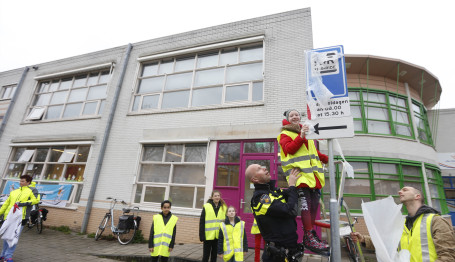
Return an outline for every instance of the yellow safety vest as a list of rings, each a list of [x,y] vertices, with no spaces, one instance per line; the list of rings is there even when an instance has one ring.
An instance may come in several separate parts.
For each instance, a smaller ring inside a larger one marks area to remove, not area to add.
[[[260,234],[260,231],[256,221],[256,220],[255,218],[251,229],[251,234]]]
[[[172,215],[166,225],[164,223],[163,218],[161,214],[158,214],[153,216],[154,231],[153,234],[154,251],[151,254],[151,256],[160,256],[169,257],[170,255],[169,248],[172,238],[173,231],[175,226],[178,219],[176,216]]]
[[[278,200],[284,203],[286,203],[286,201],[283,196],[276,197],[274,196],[270,193],[269,195],[270,199],[270,202],[268,203],[263,203],[259,202],[255,207],[251,207],[251,208],[253,212],[256,216],[263,215],[264,215],[267,213],[268,209],[273,201],[276,200]],[[255,220],[256,222],[256,219]]]
[[[223,253],[223,257],[224,261],[228,261],[235,255],[234,261],[244,261],[243,254],[244,251],[243,248],[244,230],[245,222],[241,221],[234,225],[234,228],[231,224],[227,225],[223,222],[220,223],[220,227],[222,230],[224,236]]]
[[[220,222],[224,221],[225,217],[225,208],[224,206],[220,206],[217,217],[215,214],[215,212],[211,203],[206,203],[205,205],[204,203],[205,215],[205,240],[211,240],[218,239],[219,231],[219,226]]]
[[[314,175],[320,180],[322,188],[325,184],[324,172],[313,140],[308,140],[308,148],[304,145],[301,146],[298,151],[294,154],[285,154],[283,150],[280,145],[280,154],[281,164],[282,168],[286,175],[287,179],[292,169],[298,167],[301,171],[302,176],[297,180],[296,185],[307,184],[310,188],[314,188],[316,185],[316,181]],[[299,134],[287,130],[283,130],[277,138],[278,142],[280,142],[281,134],[284,134],[290,137],[294,140]]]
[[[410,251],[411,257],[411,262],[432,262],[436,260],[437,256],[431,232],[431,224],[433,217],[437,214],[430,214],[426,213],[419,216],[413,224],[412,230],[410,232],[405,224],[401,239],[400,244],[401,249],[406,249]]]

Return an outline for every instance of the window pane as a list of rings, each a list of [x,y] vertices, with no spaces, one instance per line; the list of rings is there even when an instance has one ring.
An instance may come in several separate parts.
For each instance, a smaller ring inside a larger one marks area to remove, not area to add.
[[[135,204],[136,203],[140,203],[142,194],[143,186],[143,184],[137,184],[136,187],[136,191],[134,199]]]
[[[56,119],[60,118],[61,110],[62,112],[63,105],[58,105],[60,106],[49,106],[45,117],[47,119]]]
[[[207,147],[206,145],[186,145],[185,148],[185,155],[184,162],[205,162],[206,159]]]
[[[240,48],[240,62],[244,62],[258,60],[262,60],[263,58],[263,50],[262,46],[258,46],[254,47],[248,47]]]
[[[159,96],[160,95],[154,95],[152,96],[144,96],[143,98],[142,105],[141,109],[148,109],[152,108],[154,109],[158,108]]]
[[[348,94],[350,101],[355,100],[360,100],[360,95],[358,91],[349,91]]]
[[[49,82],[44,82],[40,83],[40,85],[38,93],[40,93],[47,92],[49,87]]]
[[[343,199],[349,205],[349,209],[360,209],[361,211],[362,207],[361,209],[362,200],[365,202],[370,201],[370,198],[368,197],[358,197],[344,196]],[[329,208],[329,206],[326,206],[326,210],[330,209]]]
[[[364,97],[364,101],[365,100],[373,102],[379,102],[384,103],[386,102],[386,98],[385,94],[373,93],[367,92],[363,92]]]
[[[153,63],[151,64],[147,64],[143,65],[142,75],[140,76],[149,76],[156,75],[158,71],[158,63]]]
[[[396,122],[402,123],[409,124],[409,120],[408,115],[407,113],[395,110],[393,110],[391,111],[392,117],[392,119]]]
[[[103,84],[108,82],[109,81],[109,77],[110,77],[109,71],[104,71],[103,73],[102,71],[99,79],[99,84]]]
[[[141,167],[141,172],[139,177],[139,181],[142,182],[151,182],[164,183],[168,183],[169,181],[170,165],[147,164],[143,164]]]
[[[237,48],[232,48],[234,49],[226,49],[221,51],[220,60],[220,66],[223,66],[229,64],[237,64],[238,57],[238,53]]]
[[[354,130],[357,131],[363,131],[362,122],[363,121],[354,120]]]
[[[181,162],[183,149],[183,145],[167,145],[166,147],[165,162]]]
[[[75,79],[73,86],[73,88],[85,86],[87,78],[87,75],[83,75],[79,76],[76,76]]]
[[[22,154],[18,161],[19,162],[29,162],[35,151],[36,150],[25,150]]]
[[[87,162],[88,156],[90,150],[90,146],[80,146],[78,152],[77,159],[76,157],[76,162]]]
[[[193,76],[192,71],[191,73],[187,73],[170,75],[167,76],[165,87],[165,90],[187,89],[191,88],[192,74]]]
[[[83,89],[78,89],[72,90],[68,99],[68,102],[84,101],[86,97],[87,91],[89,89],[85,88],[81,88]]]
[[[8,167],[7,173],[6,176],[9,177],[14,177],[19,178],[21,176],[25,166],[25,164],[10,164]]]
[[[216,186],[238,186],[239,180],[239,166],[237,165],[219,165],[217,168]]]
[[[49,161],[52,162],[57,162],[60,157],[64,151],[64,147],[54,147],[51,149],[51,153]]]
[[[99,73],[91,73],[88,80],[87,85],[89,86],[94,85],[98,83],[98,79]]]
[[[165,61],[167,62],[162,61],[159,67],[159,74],[165,74],[172,73],[173,69],[173,67],[174,63],[172,59],[172,61]]]
[[[47,148],[38,148],[37,151],[34,161],[35,162],[45,162],[49,149]]]
[[[432,201],[433,208],[439,211],[441,210],[440,200],[436,199],[432,199],[431,201]]]
[[[49,94],[41,94],[43,95],[39,95],[36,97],[34,105],[37,106],[43,105],[47,105],[49,102],[51,95]]]
[[[91,87],[88,94],[87,100],[100,99],[106,98],[106,92],[107,86],[105,85],[101,85],[103,86],[99,86]]]
[[[218,162],[229,163],[238,163],[240,158],[240,143],[220,143],[219,146],[218,158]]]
[[[53,80],[51,84],[48,91],[51,92],[56,91],[58,88],[59,84],[59,80]]]
[[[82,182],[84,177],[85,165],[68,165],[66,171],[64,178],[64,180],[69,181],[71,181]]]
[[[218,64],[218,51],[217,53],[213,53],[209,54],[198,55],[197,66],[197,68],[203,68],[217,66]]]
[[[397,195],[399,190],[401,189],[398,181],[375,180],[374,180],[374,184],[375,190],[376,195]]]
[[[359,106],[355,106],[351,105],[350,108],[351,113],[354,118],[362,118],[361,109],[361,107]]]
[[[187,107],[188,105],[189,95],[189,91],[178,91],[180,92],[164,93],[163,97],[162,106],[160,106],[164,109],[171,108],[183,107]]]
[[[365,108],[367,112],[365,112],[367,118],[370,119],[388,120],[389,119],[388,114],[388,110],[385,108],[367,107]]]
[[[92,115],[96,114],[96,110],[97,108],[98,102],[89,102],[91,103],[86,103],[84,107],[83,114],[84,115]]]
[[[413,111],[418,114],[420,115],[421,114],[420,107],[420,106],[413,103],[412,106]]]
[[[175,68],[175,72],[190,70],[192,70],[194,67],[194,62],[195,58],[193,57],[189,57],[191,58],[185,58],[177,59],[176,61]]]
[[[161,162],[163,158],[164,146],[162,145],[153,145],[149,146],[144,146],[144,152],[142,160],[145,161],[157,161]]]
[[[221,86],[219,87],[197,89],[193,90],[192,103],[192,107],[200,106],[217,104],[221,104],[222,96],[222,88]]]
[[[204,175],[205,169],[203,165],[175,165],[174,168],[172,183],[185,184],[196,184],[205,185],[205,177]]]
[[[227,86],[226,89],[226,93],[225,100],[226,102],[235,101],[248,101],[248,95],[249,85],[239,85],[235,86]]]
[[[197,190],[196,200],[196,204],[195,208],[202,208],[204,204],[204,199],[205,189],[203,188],[198,187]]]
[[[63,115],[64,118],[69,117],[76,117],[80,115],[81,109],[83,104],[82,103],[79,103],[75,104],[67,104]]]
[[[44,166],[43,164],[28,164],[26,170],[25,174],[28,175],[30,175],[34,180],[39,179],[40,179],[41,174]]]
[[[262,63],[255,63],[253,64],[241,65],[237,66],[229,67],[227,69],[226,83],[232,83],[248,81],[255,80],[261,80],[263,79],[262,70]]]
[[[402,165],[402,171],[404,175],[407,175],[420,176],[421,167],[414,166]]]
[[[162,91],[164,83],[164,77],[163,76],[157,77],[145,79],[140,80],[140,86],[139,84],[138,94],[157,92],[158,92]]]
[[[409,126],[397,125],[396,123],[395,127],[396,131],[397,134],[405,136],[411,136],[411,130]]]
[[[375,121],[369,120],[368,123],[368,133],[388,134],[391,134],[390,126],[388,122]]]
[[[72,78],[73,77],[69,78],[62,79],[59,90],[66,90],[70,88],[72,84]]]
[[[60,179],[62,176],[62,174],[64,166],[63,164],[49,164],[45,173],[45,179],[48,180],[60,180]]]
[[[61,92],[57,92],[53,93],[52,98],[50,102],[50,104],[61,104],[65,102],[67,97],[68,91],[65,91]]]
[[[165,196],[165,188],[161,187],[146,187],[144,197],[144,202],[155,202],[160,203],[164,200]]]
[[[194,187],[187,187],[171,186],[170,188],[169,199],[172,203],[174,205],[180,207],[184,207],[191,208],[193,207],[194,191]]]
[[[367,173],[369,172],[368,167],[368,163],[366,162],[349,162],[353,168],[355,173]]]
[[[427,141],[427,136],[425,132],[425,131],[419,129],[418,131],[419,135],[419,139],[423,141]]]
[[[352,194],[371,194],[370,185],[370,180],[364,179],[352,179],[346,178],[345,180],[344,193],[347,194],[351,193]]]
[[[12,161],[18,161],[23,154],[26,150],[26,148],[24,147],[17,147],[15,150],[15,152],[13,156]]]
[[[102,100],[99,107],[99,111],[98,114],[102,114],[102,113],[104,109],[105,102],[106,101]]]
[[[196,87],[203,86],[216,85],[223,84],[224,80],[224,68],[217,68],[219,69],[214,69],[199,71],[197,71],[195,75],[194,86]]]
[[[401,106],[402,107],[406,107],[406,104],[405,99],[401,98],[397,98],[392,96],[389,96],[389,101],[391,105]]]
[[[76,151],[76,149],[65,149],[65,150],[61,156],[59,157],[58,162],[62,163],[63,162],[67,162],[65,163],[72,162],[72,161],[75,155]]]
[[[272,142],[247,142],[249,143],[244,143],[244,153],[273,153],[274,151],[274,143]]]
[[[380,163],[374,163],[372,164],[373,168],[373,172],[376,173],[397,174],[397,168],[396,164]]]
[[[253,82],[252,99],[254,101],[262,101],[263,99],[263,82],[255,82],[254,84]]]

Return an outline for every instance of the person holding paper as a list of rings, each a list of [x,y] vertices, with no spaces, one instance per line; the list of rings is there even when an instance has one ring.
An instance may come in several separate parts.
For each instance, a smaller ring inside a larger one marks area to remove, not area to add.
[[[411,262],[424,261],[455,261],[455,236],[452,226],[444,219],[440,215],[438,211],[424,204],[424,200],[421,191],[413,187],[407,186],[401,189],[398,193],[400,198],[400,202],[404,204],[408,212],[403,230],[399,249],[408,249],[411,255]],[[360,241],[361,244],[367,248],[374,248],[373,243],[368,235],[363,235],[357,232],[352,232],[351,237],[354,242]]]
[[[329,246],[320,240],[313,228],[319,206],[320,192],[325,183],[324,174],[322,167],[322,163],[328,163],[328,156],[319,152],[316,148],[314,141],[305,139],[305,134],[310,128],[306,125],[300,125],[301,117],[300,112],[295,109],[291,109],[284,112],[285,119],[282,120],[282,130],[277,139],[280,145],[280,157],[283,169],[288,179],[290,171],[294,168],[299,168],[301,176],[296,183],[299,198],[301,202],[300,213],[304,232],[303,239],[303,243],[305,247],[313,252],[321,254],[329,250]]]

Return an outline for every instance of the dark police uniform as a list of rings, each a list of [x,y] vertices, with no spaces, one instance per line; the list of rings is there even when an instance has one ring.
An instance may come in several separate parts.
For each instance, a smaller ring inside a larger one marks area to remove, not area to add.
[[[281,248],[288,249],[296,249],[298,240],[296,219],[298,208],[298,197],[296,188],[292,186],[285,190],[275,189],[275,180],[271,180],[268,184],[255,184],[255,190],[251,202],[251,206],[261,234],[267,244],[272,245],[279,249]],[[284,261],[284,257],[282,260],[273,259],[267,255],[267,252],[264,252],[262,257],[263,261]]]

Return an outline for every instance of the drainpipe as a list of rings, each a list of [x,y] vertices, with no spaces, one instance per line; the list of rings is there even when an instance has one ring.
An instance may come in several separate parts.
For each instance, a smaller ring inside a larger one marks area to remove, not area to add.
[[[25,67],[22,74],[19,82],[16,88],[16,90],[12,98],[11,99],[10,103],[6,112],[0,126],[0,139],[2,135],[6,126],[6,124],[11,114],[15,103],[22,86],[27,73],[29,69],[29,67]]]
[[[93,204],[95,194],[105,153],[115,113],[122,85],[126,71],[127,65],[132,48],[132,44],[128,44],[125,55],[123,61],[120,77],[117,83],[114,98],[112,102],[111,109],[109,115],[102,142],[98,158],[94,175],[91,186],[83,220],[81,228],[81,233],[85,233],[86,231]]]

